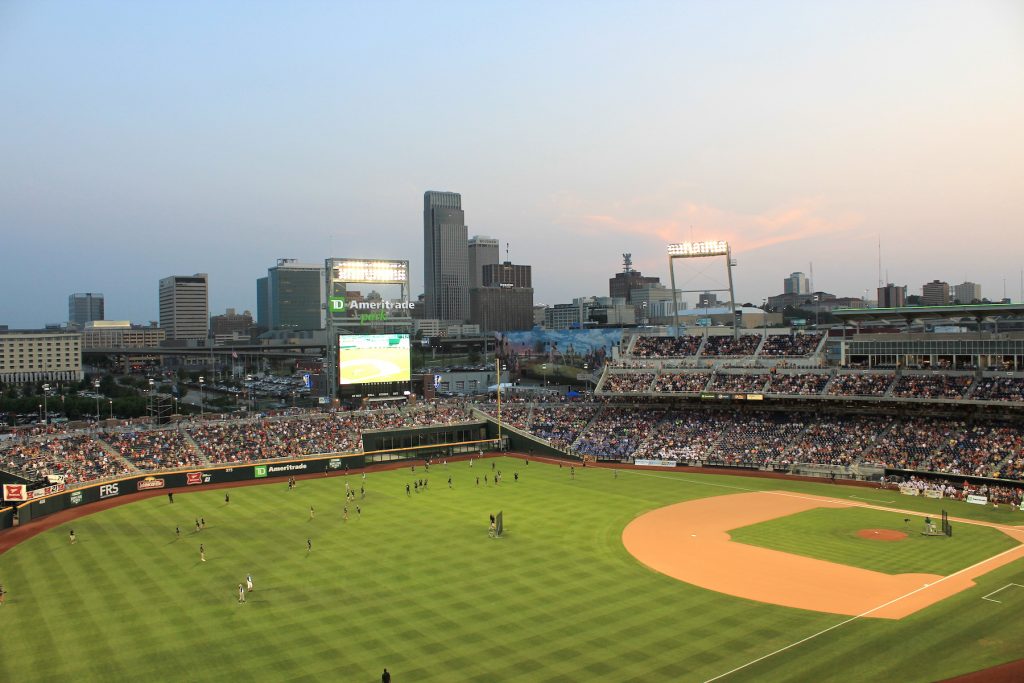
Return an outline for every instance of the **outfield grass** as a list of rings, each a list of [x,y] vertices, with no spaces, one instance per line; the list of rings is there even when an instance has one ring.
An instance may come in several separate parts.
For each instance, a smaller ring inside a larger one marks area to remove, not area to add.
[[[890,574],[915,573],[950,574],[1016,546],[1018,542],[996,529],[970,524],[956,524],[953,537],[920,535],[922,520],[915,516],[906,524],[907,515],[864,508],[817,508],[800,513],[732,530],[728,533],[733,541]],[[902,541],[884,542],[858,537],[857,532],[862,529],[886,529],[905,532],[908,536]]]
[[[621,530],[636,515],[673,502],[741,491],[784,488],[839,497],[865,492],[837,486],[669,472],[619,472],[578,468],[575,482],[558,466],[497,459],[506,481],[499,488],[474,485],[476,475],[492,475],[489,460],[432,467],[429,491],[407,497],[403,487],[422,469],[369,473],[361,519],[341,520],[345,477],[303,480],[293,492],[282,482],[231,489],[229,506],[222,490],[181,492],[172,504],[157,496],[75,520],[78,545],[68,545],[67,526],[51,529],[0,556],[0,579],[10,594],[1,610],[0,680],[377,681],[386,665],[396,681],[704,681],[847,620],[839,616],[766,605],[703,590],[650,571],[624,551]],[[1001,585],[1024,582],[1024,563],[1018,562],[981,579],[978,586],[901,621],[864,620],[846,624],[724,680],[881,680],[928,681],[1019,658],[1024,626],[1017,610],[978,599]],[[487,539],[488,513],[504,510],[506,538]],[[235,589],[249,572],[257,589],[239,606]],[[194,518],[206,517],[207,529],[194,534]],[[199,562],[198,543],[205,543],[208,562]]]

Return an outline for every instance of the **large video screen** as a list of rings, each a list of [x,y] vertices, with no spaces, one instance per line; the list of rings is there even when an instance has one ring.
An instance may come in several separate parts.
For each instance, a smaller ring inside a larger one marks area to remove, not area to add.
[[[380,335],[339,335],[339,384],[344,385],[377,382],[406,382],[410,380],[410,338],[408,334],[384,334]]]

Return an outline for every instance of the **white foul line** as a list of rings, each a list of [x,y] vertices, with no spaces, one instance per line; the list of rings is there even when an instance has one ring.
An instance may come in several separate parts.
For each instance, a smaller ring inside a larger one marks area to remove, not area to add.
[[[1013,586],[1024,588],[1024,585],[1014,583],[1010,583],[982,597],[981,599],[990,601],[1001,605],[1001,601],[992,599],[989,596],[993,595]]]
[[[881,609],[965,572],[1010,553],[1018,551],[1022,546],[1018,545],[968,567],[941,578],[934,582],[925,585],[910,592],[843,621],[830,627],[793,643],[705,681],[704,683],[710,683],[725,677],[775,655],[790,649],[851,622],[866,616]]]

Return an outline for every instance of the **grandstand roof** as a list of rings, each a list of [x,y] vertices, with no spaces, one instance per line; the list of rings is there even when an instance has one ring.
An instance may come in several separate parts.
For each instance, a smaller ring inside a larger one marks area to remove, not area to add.
[[[856,323],[864,322],[930,320],[985,319],[998,318],[1024,318],[1024,304],[1018,303],[1001,304],[952,305],[932,306],[911,306],[886,308],[834,309],[831,314],[846,322]]]

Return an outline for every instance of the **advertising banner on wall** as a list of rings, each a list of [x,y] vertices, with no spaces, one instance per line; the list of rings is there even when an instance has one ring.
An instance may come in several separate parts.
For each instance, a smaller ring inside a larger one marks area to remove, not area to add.
[[[19,502],[27,500],[26,493],[27,493],[27,489],[26,485],[18,484],[3,484],[4,500],[10,502],[15,501]]]

